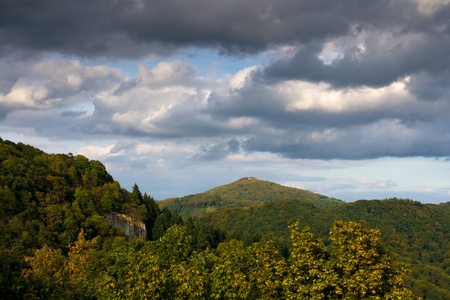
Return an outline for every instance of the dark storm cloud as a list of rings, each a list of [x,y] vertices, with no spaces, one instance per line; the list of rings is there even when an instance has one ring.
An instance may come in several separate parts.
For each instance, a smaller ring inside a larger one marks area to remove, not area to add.
[[[421,72],[412,76],[410,80],[407,85],[408,90],[415,95],[420,99],[426,101],[445,101],[450,99],[450,88],[449,84],[450,80],[450,69],[448,69],[444,72],[436,74],[432,74]]]
[[[336,88],[352,86],[365,86],[382,87],[411,74],[421,72],[434,73],[438,74],[447,71],[450,61],[450,36],[445,39],[441,36],[422,36],[407,38],[404,42],[394,46],[379,45],[376,37],[371,41],[366,40],[364,52],[356,47],[351,48],[342,54],[344,58],[338,59],[327,65],[319,59],[319,55],[323,49],[323,44],[317,42],[309,44],[299,50],[292,59],[284,59],[276,62],[264,70],[264,77],[268,78],[297,79],[319,82],[329,82]]]
[[[358,86],[383,86],[405,76],[422,71],[431,74],[445,73],[450,63],[450,5],[441,5],[437,10],[426,12],[415,1],[374,1],[282,0],[278,1],[240,0],[141,1],[137,0],[115,1],[98,0],[86,1],[56,1],[52,0],[34,1],[21,0],[17,1],[5,0],[0,3],[0,45],[6,54],[12,50],[52,52],[83,57],[135,58],[150,55],[169,55],[178,48],[190,46],[215,48],[222,52],[239,56],[264,50],[274,46],[292,45],[301,47],[294,57],[280,60],[268,66],[260,76],[265,80],[296,79],[329,82],[335,87]],[[344,38],[337,50],[340,57],[327,63],[318,58],[328,43]],[[359,41],[365,45],[363,51],[358,45]],[[352,45],[351,38],[360,39]]]
[[[234,0],[148,1],[131,0],[119,1],[96,0],[88,1],[61,1],[47,0],[37,1],[21,0],[17,1],[3,0],[0,5],[0,39],[3,45],[26,49],[31,49],[83,56],[105,56],[136,57],[153,53],[161,54],[181,46],[217,47],[225,52],[234,54],[249,53],[266,49],[269,45],[300,43],[347,34],[353,24],[364,22],[373,23],[394,23],[403,18],[404,12],[412,10],[409,1],[399,1],[392,4],[391,1],[369,1],[287,0],[271,1],[249,0]]]

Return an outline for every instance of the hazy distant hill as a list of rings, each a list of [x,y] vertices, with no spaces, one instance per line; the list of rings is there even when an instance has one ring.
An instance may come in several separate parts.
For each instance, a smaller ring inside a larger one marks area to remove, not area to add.
[[[199,217],[206,213],[212,212],[219,208],[249,207],[260,204],[267,201],[275,201],[283,199],[292,199],[303,200],[311,203],[318,207],[332,206],[342,204],[343,201],[328,197],[305,190],[284,186],[274,183],[257,179],[252,177],[244,177],[234,182],[208,190],[202,193],[176,198],[171,198],[158,202],[161,209],[166,207],[172,211],[176,210],[184,217],[192,216]]]

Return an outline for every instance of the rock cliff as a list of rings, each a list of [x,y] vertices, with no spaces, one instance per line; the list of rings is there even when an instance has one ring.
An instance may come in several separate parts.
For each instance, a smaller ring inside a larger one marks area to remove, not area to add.
[[[135,237],[146,238],[146,229],[145,224],[141,221],[133,221],[131,217],[127,215],[113,212],[110,213],[106,213],[105,216],[108,222],[109,222],[114,226],[122,229],[126,235]]]

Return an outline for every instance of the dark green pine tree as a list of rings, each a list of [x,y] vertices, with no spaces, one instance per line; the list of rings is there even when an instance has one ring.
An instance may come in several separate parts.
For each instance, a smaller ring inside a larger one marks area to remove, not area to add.
[[[151,240],[152,238],[152,231],[155,224],[155,222],[160,213],[160,210],[158,205],[154,199],[154,198],[144,193],[143,200],[145,206],[146,206],[148,214],[148,217],[145,223],[146,223],[147,235],[147,240]]]
[[[167,229],[171,227],[172,215],[168,209],[164,208],[155,220],[154,227],[152,228],[153,240],[159,240],[164,234]]]
[[[176,209],[172,215],[171,221],[171,225],[183,225],[183,221],[181,216],[179,214],[177,210]]]
[[[140,205],[144,203],[144,199],[142,194],[139,189],[138,185],[135,183],[132,189],[132,194],[135,200],[136,200],[136,204]]]

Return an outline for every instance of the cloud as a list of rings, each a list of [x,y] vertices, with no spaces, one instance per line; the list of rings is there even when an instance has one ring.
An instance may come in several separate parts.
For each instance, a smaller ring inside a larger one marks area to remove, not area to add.
[[[78,150],[78,154],[81,154],[92,159],[100,160],[106,158],[111,153],[111,149],[113,149],[115,145],[111,145],[107,147],[93,146],[85,146]]]
[[[356,28],[352,34],[328,40],[313,41],[299,46],[295,55],[287,59],[283,57],[266,67],[261,73],[260,77],[266,81],[293,79],[305,80],[315,82],[326,82],[337,88],[365,86],[378,87],[389,85],[410,75],[423,72],[427,74],[440,74],[448,69],[441,61],[447,61],[449,57],[450,43],[447,38],[444,42],[441,37],[449,35],[441,32],[436,33],[432,30],[427,31],[405,32],[390,28],[360,30]]]
[[[162,61],[150,69],[143,65],[139,66],[139,71],[134,77],[126,77],[118,70],[103,66],[93,67],[84,65],[79,61],[48,60],[29,65],[29,72],[21,74],[9,91],[1,95],[0,107],[4,109],[5,120],[3,125],[18,130],[31,130],[36,134],[57,138],[72,138],[93,137],[103,139],[122,137],[125,149],[133,146],[132,138],[140,138],[150,142],[159,139],[176,142],[180,145],[194,145],[198,151],[188,157],[195,159],[208,160],[220,160],[237,153],[267,152],[291,158],[332,159],[363,159],[387,156],[448,156],[450,149],[450,137],[445,129],[449,127],[448,114],[450,104],[445,97],[438,97],[431,101],[423,101],[416,96],[418,92],[410,90],[419,77],[408,78],[380,87],[361,87],[338,89],[329,84],[298,80],[287,80],[270,84],[261,82],[253,76],[262,67],[253,67],[242,70],[233,75],[219,78],[198,76],[194,67],[180,61]]]
[[[0,93],[0,111],[4,111],[5,115],[10,112],[20,110],[45,110],[58,108],[60,109],[67,108],[69,112],[71,107],[82,102],[88,100],[106,90],[111,89],[114,85],[123,80],[124,76],[120,70],[111,69],[105,66],[84,66],[78,61],[47,60],[29,65],[20,72],[16,74],[16,78],[8,78],[11,83],[9,89],[5,89],[3,93]],[[74,114],[66,113],[66,115],[78,115]]]
[[[143,1],[135,0],[114,2],[95,0],[88,3],[77,1],[62,4],[51,1],[42,1],[38,4],[30,2],[11,3],[4,5],[0,17],[3,21],[3,25],[0,29],[0,37],[13,47],[35,49],[72,55],[89,56],[108,55],[126,57],[144,56],[149,53],[162,53],[176,47],[193,45],[198,46],[220,47],[227,52],[252,52],[266,48],[268,44],[272,44],[311,39],[332,34],[341,34],[347,30],[348,23],[345,19],[348,4],[354,9],[350,1],[346,1],[345,5],[333,4],[323,0],[314,2],[282,0],[270,4],[258,1],[212,1],[200,0],[193,3],[189,1]]]
[[[419,99],[423,101],[436,101],[447,102],[450,97],[450,88],[447,83],[450,82],[450,70],[445,70],[447,71],[436,74],[432,74],[421,72],[415,74],[411,76],[407,86],[408,91],[413,94]]]
[[[338,177],[330,176],[326,177],[316,176],[299,176],[296,181],[287,182],[285,185],[297,188],[309,190],[330,196],[338,194],[347,194],[351,191],[355,192],[362,191],[379,193],[388,191],[392,191],[394,187],[398,186],[398,183],[392,180],[384,180],[377,178],[364,178],[358,179],[351,177]]]
[[[330,4],[328,0],[306,1],[283,0],[269,3],[256,0],[211,1],[207,0],[183,1],[170,0],[164,1],[109,1],[93,0],[88,3],[77,1],[62,4],[51,1],[42,1],[38,4],[26,1],[11,2],[4,5],[0,16],[2,23],[0,27],[0,55],[11,57],[11,53],[55,53],[83,58],[140,58],[171,55],[187,47],[208,48],[239,57],[275,48],[288,50],[279,52],[280,57],[259,70],[259,80],[266,82],[290,80],[299,80],[317,83],[325,82],[336,88],[369,86],[374,87],[388,86],[409,76],[428,76],[442,78],[448,71],[446,62],[449,58],[450,46],[448,17],[450,13],[450,2],[411,0],[364,2],[346,0]],[[33,97],[35,105],[49,90],[37,90],[17,91],[17,95]],[[161,64],[155,72],[161,76],[174,73],[164,68],[173,66]],[[235,87],[242,85],[242,81],[236,80]],[[189,73],[179,73],[183,79]],[[53,105],[42,101],[38,105]],[[76,76],[69,84],[76,84]],[[424,95],[421,88],[416,95]],[[152,77],[156,85],[158,77]]]
[[[150,70],[143,66],[135,77],[125,81],[117,88],[97,97],[94,103],[96,109],[91,119],[96,125],[99,132],[111,132],[136,136],[171,137],[207,136],[213,134],[216,126],[209,116],[201,113],[201,111],[212,89],[218,87],[220,83],[208,78],[195,77],[195,71],[190,66],[179,61],[160,63]]]
[[[209,161],[222,160],[235,153],[239,153],[241,149],[240,143],[241,142],[235,139],[230,140],[221,142],[220,143],[204,145],[200,147],[200,152],[195,154],[194,159]]]
[[[448,127],[447,114],[448,101],[425,102],[421,101],[407,90],[408,80],[399,81],[383,87],[361,87],[342,90],[323,83],[315,84],[305,81],[286,81],[270,84],[262,84],[256,80],[225,97],[211,94],[208,104],[208,109],[215,119],[225,122],[239,118],[248,120],[247,125],[240,130],[243,137],[242,147],[247,151],[257,151],[277,153],[290,158],[311,158],[330,159],[334,158],[355,159],[373,158],[384,156],[443,156],[449,149],[448,134],[443,134],[438,138],[434,133]]]
[[[0,68],[13,69],[12,73],[0,72],[0,116],[4,127],[53,138],[122,139],[111,151],[116,154],[134,147],[136,138],[149,143],[160,141],[192,146],[189,159],[213,161],[259,153],[268,153],[288,158],[331,159],[365,159],[381,157],[430,156],[447,157],[450,150],[449,122],[450,100],[448,59],[450,51],[448,16],[450,12],[450,1],[389,1],[363,2],[346,0],[337,2],[283,0],[269,3],[255,0],[209,1],[205,0],[185,1],[108,1],[94,0],[87,3],[76,1],[63,4],[52,1],[7,3],[0,13]],[[238,58],[266,51],[268,58],[266,62],[218,77],[213,74],[200,75],[195,67],[179,60],[161,59],[149,63],[149,57],[168,56],[185,49],[212,49],[222,54],[218,59]],[[110,61],[134,58],[139,65],[137,74],[127,76],[120,70],[103,65],[95,65],[99,61]],[[19,61],[17,69],[12,68]]]
[[[253,0],[210,1],[206,0],[184,1],[169,0],[163,1],[143,1],[139,0],[117,1],[73,1],[66,3],[45,0],[38,3],[26,1],[9,2],[2,6],[0,36],[4,46],[88,57],[103,56],[137,58],[152,54],[167,55],[179,48],[188,46],[217,48],[226,53],[240,54],[253,53],[266,49],[273,45],[298,44],[344,36],[353,30],[355,24],[364,27],[398,27],[398,31],[430,31],[442,25],[449,6],[447,1],[433,1],[432,6],[422,1],[417,2],[407,0],[393,2],[389,1],[363,2],[346,0],[332,3],[325,0],[312,1],[283,0],[272,2]],[[442,23],[431,22],[437,19]]]
[[[359,179],[359,183],[373,188],[377,188],[381,189],[390,188],[398,185],[398,183],[391,180],[387,180],[385,181],[373,178],[369,179],[365,179],[367,178],[360,180]]]

